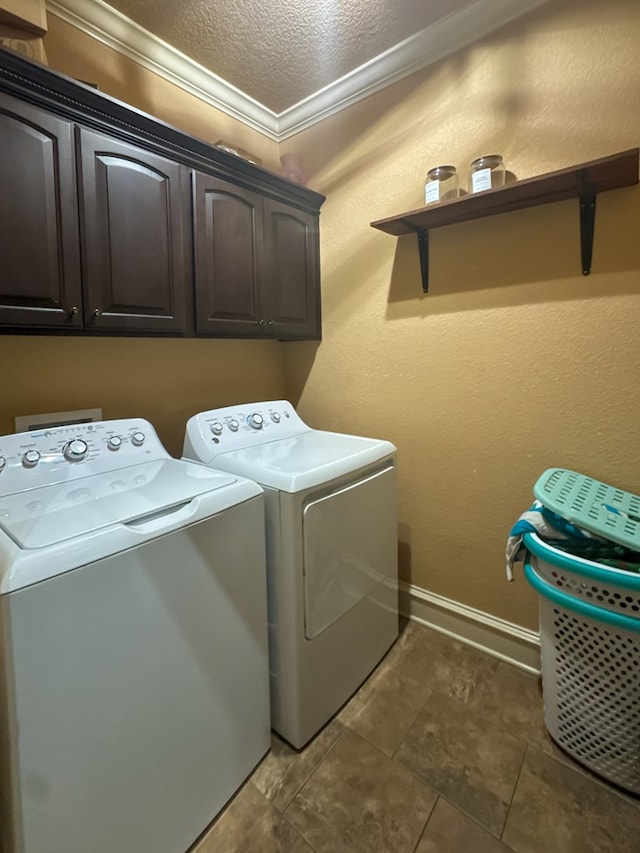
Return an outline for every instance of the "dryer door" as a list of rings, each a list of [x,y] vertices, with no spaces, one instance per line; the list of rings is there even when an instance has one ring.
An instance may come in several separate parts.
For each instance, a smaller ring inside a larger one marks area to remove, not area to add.
[[[397,587],[397,519],[395,466],[391,466],[317,499],[312,499],[303,506],[305,633],[307,638],[312,639],[354,607],[365,598],[385,600],[386,596],[376,596],[381,584]]]

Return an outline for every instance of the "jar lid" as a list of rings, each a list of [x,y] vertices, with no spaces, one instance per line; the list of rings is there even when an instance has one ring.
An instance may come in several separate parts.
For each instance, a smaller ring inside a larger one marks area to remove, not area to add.
[[[472,161],[470,168],[472,169],[487,168],[494,168],[499,166],[502,164],[503,160],[502,156],[497,154],[493,154],[489,155],[484,155]]]
[[[427,178],[434,180],[451,177],[456,174],[456,167],[452,165],[443,165],[441,166],[435,167],[427,171]]]

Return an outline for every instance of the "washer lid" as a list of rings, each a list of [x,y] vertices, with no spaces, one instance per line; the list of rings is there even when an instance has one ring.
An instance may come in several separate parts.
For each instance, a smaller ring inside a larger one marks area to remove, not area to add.
[[[387,441],[316,430],[311,430],[298,435],[217,455],[212,463],[217,468],[252,479],[262,485],[288,492],[298,492],[321,484],[387,458],[396,452],[395,446]]]
[[[93,532],[117,524],[125,524],[160,515],[168,509],[184,504],[205,493],[220,490],[219,506],[214,508],[215,513],[239,501],[234,489],[229,489],[238,479],[196,464],[171,459],[150,462],[108,472],[0,497],[0,527],[21,549],[38,549]]]

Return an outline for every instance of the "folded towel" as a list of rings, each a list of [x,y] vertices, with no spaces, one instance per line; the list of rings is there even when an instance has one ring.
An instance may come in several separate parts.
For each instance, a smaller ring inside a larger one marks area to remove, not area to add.
[[[591,533],[575,525],[548,509],[536,500],[530,508],[522,514],[510,532],[506,548],[506,574],[509,581],[513,581],[513,567],[515,563],[523,560],[526,552],[523,540],[524,534],[528,532],[536,533],[541,539],[559,549],[602,564],[629,571],[640,573],[640,553],[636,552]]]

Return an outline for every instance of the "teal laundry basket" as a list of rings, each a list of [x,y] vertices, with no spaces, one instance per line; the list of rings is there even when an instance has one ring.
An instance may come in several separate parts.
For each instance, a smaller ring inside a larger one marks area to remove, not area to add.
[[[553,739],[576,760],[608,780],[640,795],[640,574],[603,565],[571,554],[545,542],[532,532],[523,536],[527,554],[524,567],[525,577],[539,595],[542,668],[545,725]],[[640,498],[565,469],[549,469],[533,488],[537,498],[555,512],[597,534],[640,551]],[[558,502],[556,488],[564,493],[564,503]],[[614,530],[610,538],[602,529]]]

